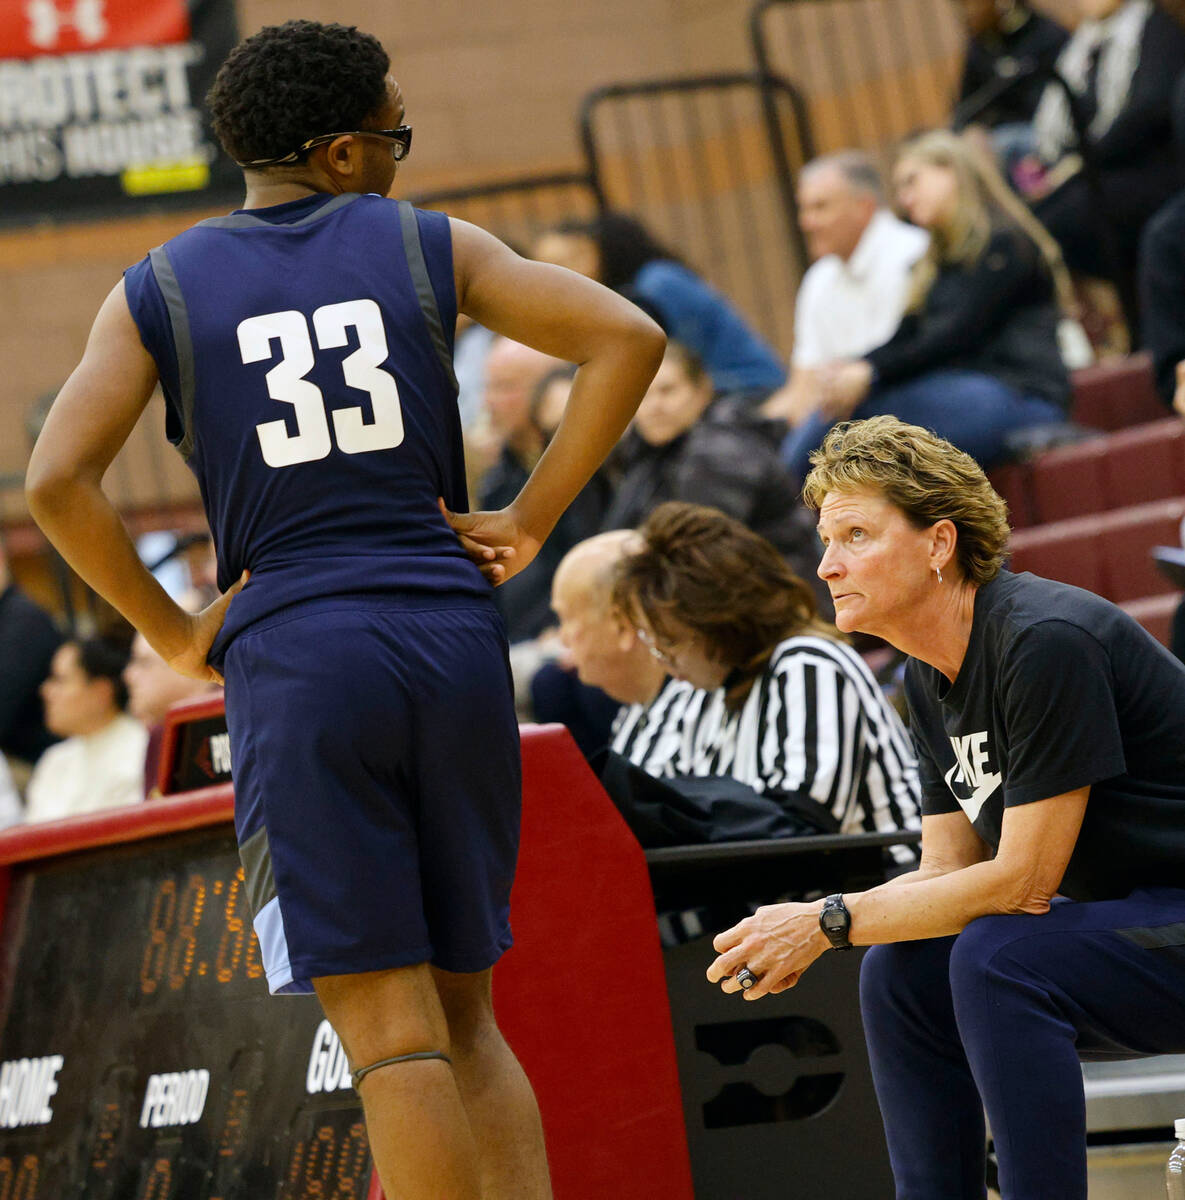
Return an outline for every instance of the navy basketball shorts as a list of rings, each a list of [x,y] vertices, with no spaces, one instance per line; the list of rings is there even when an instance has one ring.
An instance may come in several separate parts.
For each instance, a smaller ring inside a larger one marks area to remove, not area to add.
[[[234,768],[236,831],[267,980],[272,993],[309,992],[316,977],[382,970],[426,962],[452,972],[478,972],[491,966],[510,945],[509,900],[517,856],[521,801],[521,759],[504,628],[492,601],[473,597],[356,597],[309,601],[254,624],[232,641],[225,656],[226,701]]]

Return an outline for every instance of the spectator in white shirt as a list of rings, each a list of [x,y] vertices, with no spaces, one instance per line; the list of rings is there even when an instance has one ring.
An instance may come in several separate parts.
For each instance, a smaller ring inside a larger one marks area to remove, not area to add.
[[[65,740],[46,751],[36,765],[28,787],[26,814],[27,821],[49,820],[136,802],[143,799],[143,773],[148,734],[143,725],[123,712],[128,696],[122,676],[128,657],[125,650],[101,638],[66,642],[52,659],[51,672],[41,688],[48,729]]]
[[[818,369],[832,362],[857,358],[886,342],[897,329],[904,312],[911,268],[927,249],[930,234],[897,218],[886,206],[880,175],[871,157],[861,151],[846,151],[814,159],[800,172],[797,197],[798,217],[812,262],[799,288],[795,311],[795,338],[790,382],[767,400],[764,412],[795,426],[816,410],[819,404]]]

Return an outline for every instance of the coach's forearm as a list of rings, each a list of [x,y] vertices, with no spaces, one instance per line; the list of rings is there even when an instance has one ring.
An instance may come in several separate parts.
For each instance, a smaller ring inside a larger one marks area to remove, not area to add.
[[[1033,903],[1029,890],[998,860],[988,860],[945,873],[906,875],[863,893],[845,894],[845,902],[851,914],[850,940],[856,945],[872,945],[953,935],[962,931],[972,920],[988,914],[1043,911],[1049,906]]]
[[[31,515],[65,560],[91,588],[118,610],[167,660],[189,639],[188,617],[144,566],[122,521],[99,485],[83,478],[38,478],[32,470],[25,490]]]
[[[564,415],[553,439],[513,505],[521,525],[540,539],[545,538],[620,438],[632,418],[661,361],[666,340],[650,322],[616,336],[611,345],[585,362],[577,372]]]

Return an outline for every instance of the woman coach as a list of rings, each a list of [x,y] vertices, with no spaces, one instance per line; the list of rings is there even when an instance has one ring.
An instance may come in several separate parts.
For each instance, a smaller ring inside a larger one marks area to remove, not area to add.
[[[860,1005],[899,1198],[949,1200],[984,1196],[985,1108],[996,1145],[1005,1200],[1086,1200],[1085,1112],[1079,1058],[1122,1058],[1185,1050],[1185,669],[1116,606],[1080,589],[1001,569],[1008,531],[1004,504],[971,458],[924,430],[883,416],[835,427],[815,456],[805,491],[826,549],[819,569],[835,600],[838,628],[877,634],[912,656],[906,681],[924,786],[921,868],[869,892],[765,908],[717,937],[709,979],[752,999],[790,987],[829,946],[872,945],[862,967]]]

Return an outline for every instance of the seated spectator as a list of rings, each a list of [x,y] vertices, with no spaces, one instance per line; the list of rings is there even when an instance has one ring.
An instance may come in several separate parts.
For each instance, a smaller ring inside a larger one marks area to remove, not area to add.
[[[532,419],[532,399],[542,379],[563,365],[557,359],[501,337],[489,351],[484,402],[493,429],[502,440],[501,456],[483,480],[478,495],[479,509],[500,509],[511,503],[518,495],[547,444],[547,436]],[[531,565],[494,590],[495,599],[506,623],[508,639],[512,644],[536,638],[551,624],[550,589],[553,572],[566,550],[599,529],[603,510],[603,482],[595,477],[566,511]]]
[[[656,506],[667,500],[694,501],[721,509],[769,540],[800,574],[813,579],[820,555],[812,518],[798,498],[796,486],[759,423],[723,400],[715,401],[711,379],[694,353],[676,341],[670,341],[663,361],[619,449],[618,462],[622,473],[604,516],[604,529],[637,527]]]
[[[988,466],[1007,456],[1009,436],[1025,428],[1063,422],[1071,387],[1057,339],[1061,311],[1073,305],[1070,285],[1055,243],[1014,195],[991,162],[962,139],[947,132],[931,132],[904,145],[893,173],[899,200],[911,220],[931,231],[930,246],[912,270],[906,315],[892,339],[861,357],[821,368],[819,409],[786,435],[782,459],[800,481],[806,476],[810,455],[834,422],[888,413],[936,432]]]
[[[800,171],[797,188],[798,219],[812,263],[804,275],[795,303],[795,335],[790,383],[770,397],[763,407],[764,414],[796,425],[817,407],[818,369],[837,360],[856,358],[889,340],[904,314],[911,269],[927,248],[929,237],[925,231],[898,219],[885,204],[880,175],[872,158],[862,151],[848,151],[815,159]]]
[[[4,549],[0,545],[0,754],[32,765],[56,739],[45,726],[39,692],[40,685],[49,672],[52,658],[63,640],[52,619],[12,582]]]
[[[123,671],[123,681],[127,689],[129,713],[146,728],[148,736],[143,772],[145,797],[158,793],[157,779],[165,715],[174,703],[221,690],[216,683],[185,677],[172,670],[141,634],[137,633],[133,641],[130,657]]]
[[[954,120],[957,129],[968,120],[990,131],[996,153],[1007,169],[1033,148],[1032,121],[1047,82],[1047,76],[1069,36],[1064,28],[1053,20],[1029,7],[1023,0],[957,0],[968,34]]]
[[[1145,227],[1141,239],[1138,267],[1142,346],[1151,353],[1158,392],[1166,405],[1173,406],[1178,387],[1178,364],[1185,362],[1185,191],[1184,187],[1161,208]],[[1185,79],[1183,75],[1174,92],[1174,127],[1178,161],[1185,169]],[[1185,416],[1185,407],[1177,409]]]
[[[144,767],[148,733],[139,722],[124,712],[128,694],[121,675],[129,659],[122,648],[98,638],[65,642],[54,655],[50,674],[42,686],[47,726],[65,741],[48,749],[39,761],[30,780],[27,794],[26,821],[44,821],[141,801],[144,796]]]
[[[562,419],[573,384],[576,367],[570,364],[564,364],[551,371],[539,381],[532,396],[530,409],[532,421],[544,436],[545,441],[550,441]]]
[[[785,382],[786,371],[778,355],[748,324],[728,301],[659,242],[634,218],[618,213],[606,213],[590,222],[568,222],[543,235],[534,246],[534,258],[577,271],[639,302],[661,324],[670,337],[688,345],[705,364],[718,392],[745,393],[761,400]]]
[[[1059,243],[1070,269],[1115,280],[1117,266],[1123,269],[1135,258],[1144,223],[1171,197],[1179,182],[1172,144],[1171,99],[1175,83],[1185,68],[1185,29],[1151,0],[1078,0],[1082,20],[1057,58],[1056,69],[1075,93],[1091,142],[1102,205],[1087,185],[1077,153],[1077,141],[1064,89],[1053,83],[1047,86],[1034,118],[1035,151],[1046,170],[1026,187],[1036,215]],[[1116,265],[1107,254],[1108,224],[1112,229],[1120,262]]]
[[[696,711],[706,697],[688,684],[672,678],[639,637],[635,628],[613,601],[614,584],[621,561],[644,546],[641,536],[633,530],[614,530],[586,539],[567,553],[556,571],[552,587],[552,607],[558,620],[563,655],[550,669],[569,681],[566,698],[568,710],[585,722],[592,705],[580,692],[605,694],[620,707],[613,712],[611,744],[607,724],[597,746],[590,737],[586,753],[592,753],[610,743],[612,748],[657,776],[665,772],[679,743],[680,720],[695,692]],[[572,723],[558,712],[540,713],[536,704],[538,719],[560,719],[571,728]],[[560,692],[558,679],[551,684],[553,694]]]
[[[702,506],[669,502],[654,511],[640,530],[645,546],[621,561],[613,599],[669,672],[711,695],[694,720],[684,718],[679,745],[670,761],[675,774],[728,775],[762,793],[788,793],[823,806],[847,833],[920,828],[918,763],[909,736],[863,661],[831,626],[819,619],[811,590],[794,575],[769,543],[726,515]],[[894,847],[894,859],[915,862],[911,849]]]

